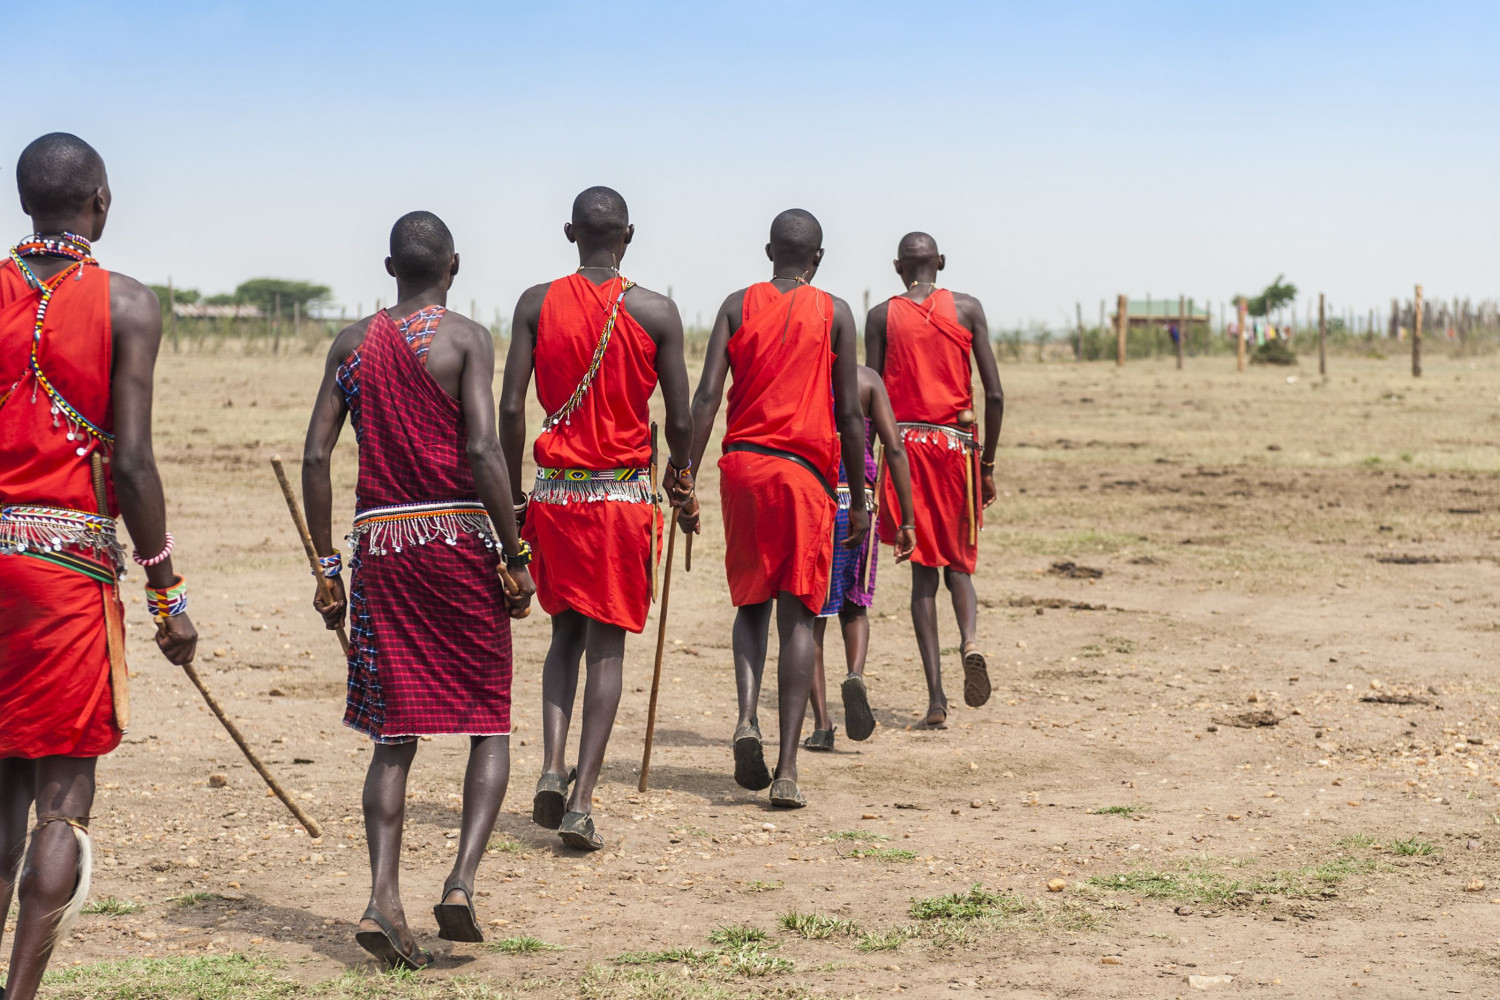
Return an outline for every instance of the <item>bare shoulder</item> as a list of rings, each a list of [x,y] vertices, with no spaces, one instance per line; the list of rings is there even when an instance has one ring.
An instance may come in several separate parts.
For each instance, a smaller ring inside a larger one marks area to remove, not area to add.
[[[872,394],[876,392],[884,394],[884,384],[882,376],[873,369],[861,364],[857,369],[858,380],[862,393],[868,392]]]
[[[343,328],[335,337],[330,349],[329,356],[341,360],[345,358],[362,344],[367,334],[373,316],[367,316]]]
[[[966,293],[954,291],[952,295],[954,300],[955,310],[959,315],[968,318],[984,318],[984,308],[977,298]]]
[[[444,313],[439,328],[444,334],[466,341],[482,338],[486,340],[493,340],[490,331],[484,326],[470,317],[459,314],[450,310]]]
[[[742,324],[745,294],[749,291],[748,285],[731,293],[724,299],[718,314],[729,319],[730,330],[737,330]]]
[[[854,316],[851,308],[845,300],[837,296],[830,294],[834,309],[835,319],[845,319],[852,324],[854,321]]]
[[[129,333],[150,329],[154,320],[157,329],[160,325],[160,304],[156,295],[149,287],[135,279],[118,272],[110,272],[109,281],[111,324],[118,332]]]
[[[543,302],[551,285],[550,281],[534,285],[526,289],[521,295],[518,300],[513,320],[533,319],[539,316]]]
[[[680,324],[680,314],[674,301],[665,295],[639,285],[634,285],[626,292],[624,303],[630,314],[652,334],[659,337],[663,327],[675,323]]]
[[[867,320],[873,322],[884,322],[889,310],[889,299],[885,299],[870,308],[868,315]]]

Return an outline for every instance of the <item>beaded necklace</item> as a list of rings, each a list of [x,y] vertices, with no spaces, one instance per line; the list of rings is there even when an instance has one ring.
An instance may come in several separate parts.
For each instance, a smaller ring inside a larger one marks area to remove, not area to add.
[[[50,400],[54,427],[60,427],[59,414],[68,422],[67,440],[75,441],[86,436],[96,439],[107,448],[113,445],[115,437],[91,422],[66,400],[41,370],[38,357],[46,313],[54,293],[71,277],[80,276],[85,267],[99,265],[91,252],[91,242],[72,233],[62,233],[60,239],[52,239],[36,234],[29,236],[11,249],[10,256],[27,284],[41,292],[35,320],[32,344],[27,368],[0,398],[0,405],[4,405],[29,374]],[[26,257],[48,257],[72,260],[63,271],[44,281],[35,274],[25,261]],[[81,457],[87,453],[87,444],[76,447],[76,454]],[[33,387],[32,402],[36,403],[36,391]]]

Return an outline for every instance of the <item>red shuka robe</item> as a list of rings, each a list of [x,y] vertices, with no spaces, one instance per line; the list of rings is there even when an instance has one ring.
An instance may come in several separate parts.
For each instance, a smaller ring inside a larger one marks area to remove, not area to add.
[[[112,703],[104,601],[119,605],[118,586],[29,554],[0,554],[0,758],[59,756],[93,757],[109,753],[121,742]],[[47,396],[27,372],[40,293],[28,285],[12,261],[0,262],[0,398],[0,505],[33,504],[97,513],[89,456],[101,443],[83,433],[70,441],[68,421],[54,414]],[[44,374],[64,399],[103,431],[112,432],[111,381],[112,349],[109,274],[100,268],[86,266],[58,286],[49,305],[37,360]],[[113,576],[113,568],[96,559],[100,575]],[[111,490],[106,497],[111,517],[117,513]]]
[[[957,414],[973,407],[971,363],[973,333],[958,322],[952,291],[937,288],[921,304],[901,295],[888,300],[884,381],[897,423],[922,423],[957,429]],[[975,515],[982,526],[982,507],[978,494],[978,452],[959,447],[949,435],[905,427],[902,438],[910,462],[916,534],[913,563],[934,567],[949,567],[972,575],[977,561],[977,544],[971,545],[965,490],[975,490]],[[899,509],[893,484],[887,476],[878,527],[881,542],[894,543]],[[966,480],[965,461],[971,469]]]
[[[528,508],[522,534],[534,547],[533,575],[540,607],[550,615],[571,609],[592,619],[639,633],[644,630],[651,599],[651,533],[655,530],[660,553],[662,520],[651,503],[599,496],[562,503],[533,501]],[[649,400],[657,384],[656,344],[622,303],[601,366],[579,407],[563,422],[537,436],[533,453],[538,468],[591,470],[640,469],[651,464]],[[538,319],[534,356],[537,396],[546,413],[555,413],[567,403],[587,371],[610,313],[621,294],[622,279],[618,277],[599,285],[576,273],[550,283]]]
[[[832,376],[832,296],[805,284],[783,293],[769,282],[752,285],[744,293],[741,327],[731,335],[727,348],[732,376],[720,484],[726,540],[726,572],[734,606],[758,605],[784,591],[793,594],[816,615],[827,598],[837,503],[831,489],[838,481],[840,444],[833,413]]]

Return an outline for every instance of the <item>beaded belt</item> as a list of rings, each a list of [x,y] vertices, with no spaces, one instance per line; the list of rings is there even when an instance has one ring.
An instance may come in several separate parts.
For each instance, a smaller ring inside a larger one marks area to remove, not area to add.
[[[852,498],[850,488],[847,484],[841,483],[836,487],[836,500],[839,511],[846,511],[852,508]],[[876,506],[873,487],[867,484],[865,490],[865,501],[866,511],[871,513],[876,510]]]
[[[651,503],[654,499],[651,493],[649,470],[645,468],[623,468],[600,470],[538,467],[534,488],[529,498],[533,502],[560,505],[577,502],[611,501],[637,503]]]
[[[113,518],[67,508],[42,505],[0,505],[0,554],[37,553],[58,553],[68,546],[108,560],[118,569],[124,567],[124,550],[116,536],[116,526]]]
[[[470,534],[480,538],[489,549],[498,546],[484,504],[476,501],[442,501],[405,504],[371,508],[356,513],[347,541],[352,548],[363,540],[367,542],[366,551],[371,554],[385,555],[392,551],[399,553],[408,545],[423,545],[439,539],[453,546],[461,535]]]
[[[896,425],[901,433],[903,442],[944,442],[950,450],[957,451],[966,449],[976,450],[978,445],[971,431],[944,425],[921,422],[901,422]]]

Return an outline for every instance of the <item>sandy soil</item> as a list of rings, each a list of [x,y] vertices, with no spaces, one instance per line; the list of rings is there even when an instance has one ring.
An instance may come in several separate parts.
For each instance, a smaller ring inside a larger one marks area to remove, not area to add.
[[[512,789],[480,876],[479,917],[494,939],[530,935],[563,950],[515,954],[439,941],[429,912],[454,851],[465,744],[456,737],[424,743],[413,771],[405,853],[405,903],[421,940],[443,957],[433,976],[468,976],[525,996],[836,996],[1178,997],[1210,992],[1286,997],[1500,996],[1500,642],[1500,361],[1429,359],[1425,379],[1412,381],[1401,362],[1336,358],[1326,385],[1304,368],[1233,372],[1231,359],[1193,359],[1183,374],[1166,363],[1013,366],[1004,373],[1010,403],[1000,461],[1001,497],[982,540],[980,633],[990,654],[996,695],[982,710],[962,708],[952,616],[943,618],[955,712],[947,732],[911,730],[925,697],[907,615],[907,574],[883,565],[868,676],[881,727],[869,742],[803,758],[809,809],[785,814],[732,783],[729,743],[735,708],[715,472],[705,469],[706,526],[690,577],[677,566],[651,793],[636,794],[655,622],[629,646],[628,686],[595,809],[608,849],[581,857],[529,823],[530,791],[540,768],[539,669],[550,629],[540,613],[517,627]],[[142,904],[138,913],[88,915],[58,955],[59,965],[243,951],[313,985],[367,963],[351,936],[369,885],[358,801],[369,745],[340,725],[345,673],[336,643],[312,615],[307,569],[266,460],[297,457],[320,358],[166,356],[160,369],[158,450],[209,681],[269,762],[327,829],[318,843],[293,826],[178,672],[154,653],[140,600],[129,604],[135,721],[123,747],[100,765],[95,895]],[[730,956],[633,966],[622,953],[712,947],[709,932],[738,923],[768,932],[757,954],[792,963],[752,977]],[[917,919],[912,902],[978,886],[1003,899],[979,921]],[[792,910],[855,922],[810,941],[780,926]],[[347,524],[355,465],[351,439],[336,460],[340,524]],[[1103,571],[1095,580],[1059,575],[1062,560]],[[1264,713],[1274,725],[1239,727],[1245,713]],[[775,719],[772,682],[761,718]]]

